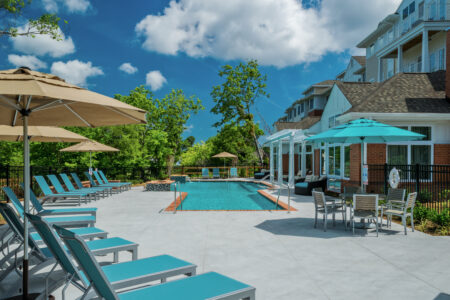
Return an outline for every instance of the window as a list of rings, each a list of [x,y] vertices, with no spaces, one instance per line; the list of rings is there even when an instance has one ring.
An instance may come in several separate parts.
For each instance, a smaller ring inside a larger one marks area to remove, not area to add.
[[[305,105],[303,101],[301,104],[301,113],[304,113],[305,109]]]
[[[419,19],[423,19],[424,15],[424,3],[423,0],[420,4],[419,2],[418,9],[418,17]]]
[[[326,150],[325,148],[321,148],[320,151],[320,175],[326,175]]]
[[[329,117],[329,128],[335,127],[336,126],[340,124],[338,124],[339,122],[335,119],[341,115],[342,114],[337,114],[331,117]]]
[[[439,50],[439,70],[445,70],[445,49],[443,48]]]
[[[424,127],[412,126],[411,129],[411,131],[419,134],[425,135],[425,139],[424,137],[421,141],[431,141],[431,127]]]
[[[298,115],[300,115],[301,111],[301,105],[299,105],[298,108]]]
[[[431,54],[430,55],[430,71],[432,72],[436,70],[436,55],[437,54],[433,53]]]
[[[340,176],[341,176],[341,165],[340,167],[341,161],[341,147],[339,146],[333,146],[328,148],[328,156],[329,160],[328,161],[329,165],[328,172],[329,175]]]
[[[429,6],[429,20],[435,20],[437,17],[437,13],[436,9],[437,11],[436,2],[434,1],[433,0]]]
[[[415,12],[415,1],[413,1],[409,6],[409,13],[410,15]]]
[[[305,149],[306,151],[305,155],[306,159],[306,163],[305,168],[306,166],[306,172],[309,173],[309,171],[312,171],[313,165],[313,157],[312,146],[310,145],[306,145]]]
[[[309,102],[309,110],[313,110],[314,106],[314,99],[310,99]]]
[[[431,163],[431,146],[429,145],[412,145],[411,148],[411,164],[419,164],[430,165]]]
[[[407,18],[408,16],[408,7],[407,7],[403,9],[403,13],[402,16],[403,20]]]
[[[439,19],[441,20],[445,20],[446,18],[446,0],[439,0]]]
[[[421,72],[422,68],[422,56],[419,56],[417,60],[417,71],[420,72]]]
[[[350,178],[350,146],[344,146],[344,177],[349,178]]]
[[[405,165],[408,163],[407,158],[408,150],[408,146],[406,145],[388,145],[387,150],[388,148],[388,164],[399,165]]]
[[[293,111],[294,117],[295,118],[297,114],[297,111],[294,107]]]

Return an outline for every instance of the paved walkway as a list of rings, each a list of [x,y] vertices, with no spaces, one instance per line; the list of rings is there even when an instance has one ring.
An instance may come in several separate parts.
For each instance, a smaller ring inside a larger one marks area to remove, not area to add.
[[[255,286],[257,299],[450,299],[450,238],[429,236],[419,232],[403,234],[400,226],[395,223],[390,231],[382,231],[377,239],[374,230],[367,232],[359,229],[354,237],[350,231],[345,231],[339,217],[336,228],[331,227],[327,232],[313,228],[314,209],[310,197],[295,197],[291,203],[299,211],[289,213],[277,211],[271,212],[187,212],[167,213],[162,211],[173,199],[173,192],[143,192],[141,187],[136,189],[95,202],[91,206],[99,207],[96,226],[110,232],[110,236],[120,236],[139,243],[139,257],[143,257],[166,253],[185,259],[198,265],[198,273],[216,271]],[[68,290],[68,299],[74,299],[82,294],[71,286]],[[129,254],[121,254],[121,261],[130,259]],[[98,257],[102,261],[111,261],[112,257]],[[59,290],[54,294],[58,300],[62,298]],[[3,285],[13,282],[13,275]]]

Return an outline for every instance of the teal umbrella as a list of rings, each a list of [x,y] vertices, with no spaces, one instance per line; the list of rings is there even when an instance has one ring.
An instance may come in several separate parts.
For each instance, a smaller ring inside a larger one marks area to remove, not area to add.
[[[314,142],[343,143],[348,143],[352,144],[361,143],[361,189],[363,190],[363,183],[362,172],[363,174],[364,143],[383,143],[397,141],[405,141],[420,140],[426,136],[420,134],[381,123],[371,120],[362,118],[335,127],[331,129],[306,139],[307,141]]]

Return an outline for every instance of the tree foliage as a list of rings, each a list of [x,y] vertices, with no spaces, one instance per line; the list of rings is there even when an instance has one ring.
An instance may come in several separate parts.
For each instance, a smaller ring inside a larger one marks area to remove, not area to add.
[[[21,26],[23,22],[18,22],[24,20],[22,19],[25,9],[31,4],[31,0],[0,0],[0,36],[8,36],[12,37],[23,36],[29,36],[34,37],[37,35],[48,35],[52,38],[57,40],[61,39],[60,23],[61,19],[55,14],[43,14],[37,18],[29,18],[24,30],[23,30]],[[67,21],[63,22],[67,24]]]
[[[249,60],[246,64],[240,63],[234,67],[227,65],[223,66],[218,75],[226,80],[220,85],[213,87],[211,94],[215,105],[211,110],[212,113],[221,115],[222,117],[220,121],[214,124],[215,127],[221,128],[226,125],[237,126],[242,127],[252,138],[255,150],[259,157],[260,163],[262,163],[262,157],[259,149],[258,138],[254,121],[254,117],[251,109],[257,99],[261,97],[270,97],[266,91],[266,84],[267,76],[262,74],[258,68],[258,64],[256,60]]]

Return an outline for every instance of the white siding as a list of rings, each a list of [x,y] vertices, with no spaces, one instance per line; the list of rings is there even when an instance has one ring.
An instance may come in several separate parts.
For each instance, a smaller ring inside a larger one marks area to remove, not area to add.
[[[320,132],[325,131],[329,129],[329,118],[334,116],[338,114],[342,114],[351,108],[351,104],[346,98],[336,84],[333,87],[327,103],[324,109],[324,111],[320,121]]]

